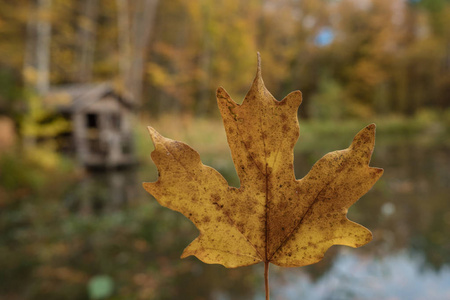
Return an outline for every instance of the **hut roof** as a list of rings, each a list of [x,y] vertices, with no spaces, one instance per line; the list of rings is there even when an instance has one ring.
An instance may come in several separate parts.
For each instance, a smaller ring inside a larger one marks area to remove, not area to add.
[[[115,89],[111,83],[107,82],[102,83],[72,84],[57,86],[51,88],[44,98],[44,105],[55,108],[57,110],[63,112],[70,112],[81,111],[88,106],[93,103],[100,100],[106,96],[113,95],[125,106],[130,109],[134,109],[135,105],[131,97],[124,96]]]

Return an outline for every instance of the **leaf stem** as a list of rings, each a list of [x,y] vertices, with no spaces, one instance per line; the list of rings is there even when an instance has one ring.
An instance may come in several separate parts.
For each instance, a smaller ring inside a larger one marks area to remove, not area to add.
[[[269,263],[270,262],[266,261],[264,263],[264,270],[265,288],[266,300],[270,300],[269,280]]]

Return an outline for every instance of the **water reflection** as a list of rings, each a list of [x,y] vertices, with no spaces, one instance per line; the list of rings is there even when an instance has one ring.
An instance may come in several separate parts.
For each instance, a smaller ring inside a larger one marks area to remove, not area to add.
[[[443,147],[409,143],[391,144],[379,139],[371,165],[385,168],[385,174],[372,190],[350,209],[349,218],[371,229],[374,234],[374,241],[361,248],[332,247],[320,263],[302,268],[293,269],[272,267],[271,280],[273,299],[450,299],[450,256],[450,204],[448,197],[450,190],[450,176],[448,169],[450,162],[450,151]],[[134,225],[146,247],[119,250],[138,259],[148,268],[143,268],[133,276],[134,287],[122,287],[122,294],[132,293],[133,288],[141,289],[142,296],[137,299],[250,299],[263,299],[262,265],[229,270],[219,266],[205,265],[194,258],[180,260],[179,256],[184,248],[197,234],[195,227],[178,213],[159,207],[141,187],[141,182],[155,180],[156,170],[144,164],[139,168],[127,171],[91,174],[68,194],[64,202],[74,214],[112,215],[126,207],[135,214],[146,205],[150,205],[148,216],[136,219],[141,223]],[[297,153],[295,157],[295,170],[298,177],[307,173],[313,162],[332,149],[318,149],[313,152]],[[231,174],[228,182],[236,182],[231,171],[224,174]]]
[[[298,269],[280,270],[272,284],[278,287],[274,294],[276,300],[295,299],[327,300],[342,299],[364,299],[368,300],[389,299],[450,299],[450,269],[447,265],[437,272],[427,269],[423,269],[422,264],[423,259],[422,255],[406,251],[402,251],[382,257],[376,258],[364,255],[356,255],[346,249],[341,251],[334,259],[332,267],[319,279],[315,281]]]
[[[124,170],[92,171],[68,191],[64,198],[65,204],[71,212],[88,215],[93,214],[99,215],[104,213],[116,211],[124,207],[130,199],[134,199],[138,193],[136,189],[136,169],[128,169]]]

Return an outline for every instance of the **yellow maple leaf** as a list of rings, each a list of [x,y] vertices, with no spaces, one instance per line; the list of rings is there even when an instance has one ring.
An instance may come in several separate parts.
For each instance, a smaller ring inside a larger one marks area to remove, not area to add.
[[[318,262],[329,247],[337,244],[358,247],[368,243],[373,237],[367,228],[346,219],[348,208],[370,189],[383,173],[383,169],[368,167],[374,145],[375,124],[370,125],[361,130],[347,149],[329,153],[319,160],[304,178],[296,181],[293,165],[293,149],[299,135],[297,111],[302,99],[300,91],[292,92],[281,101],[277,101],[266,88],[261,77],[260,59],[258,55],[258,71],[252,85],[241,106],[236,104],[222,87],[217,90],[217,97],[234,163],[240,180],[240,188],[230,187],[221,174],[214,169],[203,165],[197,152],[184,143],[165,138],[149,126],[149,131],[155,146],[151,156],[159,171],[159,181],[144,184],[144,188],[157,199],[161,205],[180,212],[192,221],[201,233],[183,252],[182,258],[193,255],[206,263],[222,264],[226,267],[237,267],[251,265],[261,261],[287,267],[302,266]]]

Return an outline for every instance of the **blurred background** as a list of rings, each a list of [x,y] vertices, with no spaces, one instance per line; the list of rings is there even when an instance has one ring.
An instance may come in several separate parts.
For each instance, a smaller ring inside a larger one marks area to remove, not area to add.
[[[359,250],[334,245],[320,263],[302,268],[271,268],[272,299],[450,299],[450,0],[173,0],[169,1],[147,0],[0,0],[0,298],[8,300],[37,299],[196,299],[264,299],[263,267],[259,265],[229,270],[217,265],[206,265],[194,258],[178,259],[184,247],[198,235],[194,226],[179,214],[160,207],[141,187],[142,181],[155,181],[158,174],[149,156],[153,148],[145,126],[150,125],[169,138],[184,141],[200,152],[204,163],[218,169],[232,186],[239,186],[215,99],[215,89],[222,85],[238,103],[242,101],[256,72],[256,51],[261,52],[263,77],[269,90],[279,101],[292,90],[302,90],[304,100],[299,110],[300,138],[295,148],[295,168],[297,179],[305,176],[315,161],[328,152],[347,147],[356,133],[369,123],[377,123],[377,143],[371,164],[386,171],[375,187],[349,210],[349,218],[373,230],[375,240]]]

